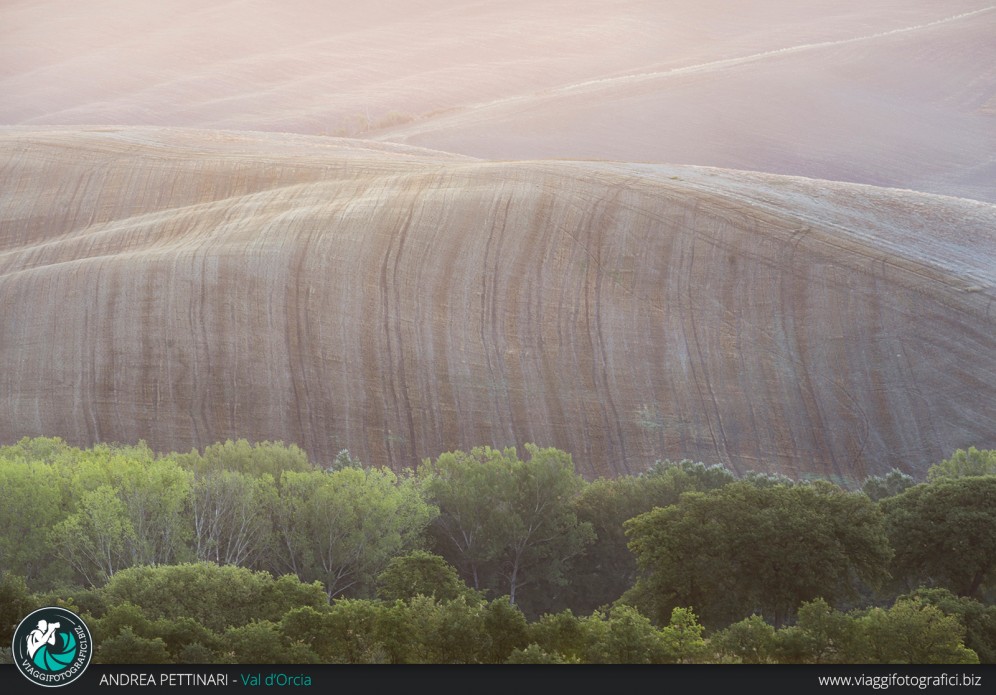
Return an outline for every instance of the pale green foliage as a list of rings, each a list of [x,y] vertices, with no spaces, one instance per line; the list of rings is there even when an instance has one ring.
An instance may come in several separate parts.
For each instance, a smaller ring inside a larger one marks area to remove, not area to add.
[[[0,558],[0,568],[22,575],[34,585],[45,584],[48,578],[47,570],[52,563],[49,528],[66,516],[57,477],[51,466],[41,463],[0,457]]]
[[[291,571],[304,581],[321,580],[330,599],[350,590],[372,588],[374,578],[384,569],[391,558],[411,547],[437,512],[435,508],[423,501],[411,480],[399,480],[390,470],[346,468],[332,473],[287,471],[281,476],[274,524],[278,560],[284,569]]]
[[[524,648],[516,649],[510,654],[505,663],[510,664],[560,664],[581,663],[575,658],[569,658],[555,652],[549,654],[538,645],[533,643]]]
[[[948,615],[956,616],[965,629],[965,646],[976,652],[982,663],[996,663],[996,606],[991,603],[987,605],[977,600],[966,597],[960,597],[945,589],[939,588],[920,588],[904,598],[922,604],[935,606]]]
[[[189,559],[188,548],[191,532],[187,517],[191,496],[192,475],[169,459],[157,459],[148,447],[142,444],[132,447],[97,445],[93,449],[65,454],[54,464],[62,485],[74,492],[66,497],[77,500],[71,515],[53,529],[53,541],[64,556],[91,586],[107,579],[120,569],[133,565],[170,563]]]
[[[206,468],[195,472],[191,492],[191,513],[193,525],[194,554],[198,560],[209,560],[219,564],[250,565],[267,552],[272,532],[272,518],[266,511],[274,508],[277,494],[274,480],[269,474],[253,475],[231,470]]]
[[[978,663],[978,655],[963,645],[965,629],[954,616],[948,616],[934,606],[903,600],[899,600],[890,609],[872,608],[860,622],[866,637],[867,660],[881,663],[940,664],[965,664]]]
[[[323,606],[328,601],[320,584],[306,584],[291,575],[274,579],[270,574],[232,566],[220,566],[204,562],[155,567],[135,567],[120,571],[104,587],[103,592],[111,603],[130,603],[140,608],[149,619],[190,617],[212,630],[222,630],[230,626],[246,624],[252,620],[277,620],[290,609],[301,606]]]
[[[244,439],[235,441],[229,440],[206,447],[202,453],[192,451],[186,454],[177,454],[173,457],[185,468],[196,471],[211,470],[228,470],[256,476],[268,475],[277,480],[284,471],[295,471],[302,472],[316,469],[309,461],[305,452],[294,444],[286,445],[281,442],[262,442],[253,444]]]
[[[630,606],[619,605],[612,608],[606,613],[597,611],[583,621],[585,644],[583,659],[586,663],[617,664],[655,664],[664,663],[670,660],[664,640],[661,634],[646,617]]]
[[[819,598],[813,601],[805,603],[799,608],[796,626],[780,630],[779,635],[782,649],[794,651],[797,659],[784,659],[791,661],[796,660],[808,663],[845,663],[856,659],[861,660],[860,654],[863,650],[863,641],[855,627],[853,618],[832,608],[825,600]]]
[[[128,459],[128,464],[119,468],[120,473],[115,478],[117,496],[124,502],[128,518],[133,528],[135,541],[131,549],[131,564],[167,564],[189,559],[185,551],[190,535],[190,528],[185,522],[187,509],[190,502],[192,476],[168,459],[145,461]]]
[[[136,545],[135,531],[128,518],[126,506],[109,485],[103,485],[81,495],[75,512],[52,529],[52,545],[57,548],[62,558],[76,570],[88,585],[96,586],[104,583],[118,571],[131,565],[132,556],[128,549]]]
[[[669,624],[660,631],[665,654],[669,662],[680,663],[692,663],[700,661],[705,657],[707,650],[707,644],[703,637],[704,627],[698,623],[697,617],[691,608],[677,607],[673,609]]]
[[[930,467],[927,474],[928,482],[944,478],[956,478],[989,475],[996,475],[996,450],[980,450],[970,446],[967,450],[957,449],[951,457]]]
[[[293,572],[310,580],[320,577],[331,594],[372,591],[372,580],[392,556],[415,545],[436,511],[423,501],[413,479],[400,479],[388,470],[366,470],[353,465],[329,474],[312,467],[300,448],[265,442],[254,446],[243,440],[210,446],[203,451],[159,457],[143,443],[133,446],[99,444],[86,451],[69,447],[59,440],[36,439],[5,448],[0,463],[0,491],[8,502],[0,508],[0,521],[18,537],[6,533],[0,541],[0,562],[22,575],[50,585],[69,580],[97,587],[125,567],[179,563],[195,559]]]
[[[38,437],[34,438],[24,437],[13,445],[0,447],[0,460],[19,461],[23,463],[36,462],[50,464],[54,462],[65,454],[71,451],[80,451],[70,448],[61,438]]]
[[[719,651],[733,657],[743,663],[755,664],[775,662],[776,633],[774,628],[757,615],[752,615],[722,630],[714,635],[710,641],[713,647]]]
[[[56,458],[53,464],[71,490],[85,489],[89,490],[104,485],[117,486],[141,475],[141,469],[155,461],[157,456],[143,441],[136,445],[98,444],[91,448],[82,450],[74,449],[67,450]]]

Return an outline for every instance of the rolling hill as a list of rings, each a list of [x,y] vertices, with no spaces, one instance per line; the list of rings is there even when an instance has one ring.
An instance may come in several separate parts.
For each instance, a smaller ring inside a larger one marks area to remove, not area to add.
[[[689,457],[732,467],[855,480],[896,467],[918,473],[959,446],[996,446],[991,416],[996,410],[996,205],[911,191],[704,167],[581,161],[487,161],[396,144],[301,135],[148,127],[18,127],[0,129],[0,442],[28,435],[60,435],[75,443],[146,440],[155,448],[181,450],[239,436],[296,442],[321,461],[345,447],[366,463],[404,467],[448,449],[533,442],[564,448],[588,477],[641,470],[655,459]]]

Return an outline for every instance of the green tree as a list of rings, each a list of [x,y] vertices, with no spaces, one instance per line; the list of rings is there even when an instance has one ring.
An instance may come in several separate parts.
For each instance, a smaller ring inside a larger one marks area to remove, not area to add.
[[[793,614],[800,603],[821,596],[833,598],[853,596],[855,579],[878,583],[884,578],[891,552],[884,531],[882,515],[866,495],[846,492],[827,482],[782,486],[762,487],[739,481],[708,493],[685,493],[676,505],[655,509],[626,523],[631,547],[644,574],[637,588],[628,595],[627,602],[635,602],[660,621],[676,606],[694,606],[707,624],[721,625],[759,610],[779,625]]]
[[[635,582],[637,574],[636,560],[628,547],[623,525],[625,521],[648,511],[655,506],[648,476],[625,476],[615,479],[599,479],[586,486],[576,500],[575,505],[578,520],[591,524],[596,539],[577,557],[570,583],[565,590],[564,602],[576,610],[588,613],[615,600]]]
[[[574,615],[572,610],[568,609],[554,614],[545,614],[528,626],[528,638],[531,643],[536,643],[547,655],[559,654],[569,661],[580,662],[581,656],[585,652],[586,640],[585,624],[582,619]]]
[[[190,617],[150,619],[139,607],[129,602],[123,602],[110,607],[99,619],[88,614],[87,621],[94,636],[94,644],[99,645],[109,643],[119,645],[103,653],[103,663],[143,663],[129,660],[140,658],[151,651],[155,658],[166,660],[149,663],[210,663],[216,661],[218,651],[225,645],[221,637]],[[161,655],[160,642],[166,646],[166,656]]]
[[[63,456],[54,464],[74,510],[58,530],[55,540],[63,555],[89,584],[96,585],[123,567],[144,564],[169,564],[186,559],[191,528],[187,522],[191,475],[169,459],[158,459],[143,442],[136,446],[99,445],[90,450],[74,452]],[[72,547],[73,543],[81,544],[78,551]]]
[[[781,661],[808,663],[845,663],[859,661],[865,648],[858,626],[853,617],[834,609],[821,597],[800,606],[795,627],[781,629],[778,634],[779,642],[779,650],[782,654]]]
[[[760,487],[791,486],[797,484],[795,480],[783,474],[753,471],[748,471],[743,475],[742,480],[755,486]]]
[[[966,597],[960,597],[945,589],[939,588],[921,588],[902,598],[924,605],[933,605],[948,615],[955,616],[965,628],[965,646],[977,653],[981,663],[996,663],[996,605],[986,605],[976,600]]]
[[[307,645],[289,640],[280,630],[280,626],[270,621],[261,620],[244,625],[228,628],[223,636],[226,660],[240,664],[302,664],[319,663],[319,658]]]
[[[707,643],[703,637],[704,627],[698,623],[697,617],[691,608],[675,607],[668,625],[661,630],[661,634],[666,660],[671,663],[693,663],[701,661],[705,657],[707,650]]]
[[[460,579],[454,567],[446,562],[441,556],[421,550],[417,550],[392,558],[385,569],[377,578],[377,596],[388,601],[412,599],[417,595],[430,596],[443,601],[454,599],[471,591],[469,587]]]
[[[31,594],[25,581],[22,577],[3,571],[0,575],[0,645],[9,645],[12,641],[14,630],[21,620],[32,611],[40,606],[36,598]]]
[[[504,663],[514,650],[524,647],[528,644],[528,626],[527,621],[521,610],[509,601],[508,597],[500,597],[493,600],[484,606],[483,614],[484,628],[489,638],[489,644],[483,656],[483,661],[487,663]]]
[[[432,528],[437,547],[443,556],[464,572],[475,589],[489,588],[508,595],[514,605],[521,587],[541,581],[561,583],[571,560],[594,538],[591,525],[578,520],[573,503],[585,483],[575,472],[569,455],[553,448],[542,449],[527,443],[528,460],[521,461],[512,447],[501,452],[484,446],[468,453],[458,451],[441,455],[435,462],[425,461],[418,471],[427,499],[439,506],[440,514]]]
[[[191,495],[191,476],[169,459],[146,460],[124,459],[119,464],[120,468],[115,471],[114,482],[117,496],[123,501],[133,532],[129,564],[169,564],[188,559],[186,551],[190,537],[186,511]]]
[[[44,463],[6,458],[0,455],[0,525],[3,531],[0,535],[0,568],[19,574],[36,586],[46,586],[50,567],[54,558],[50,541],[51,528],[66,517],[57,477],[51,466]]]
[[[625,521],[656,508],[676,504],[683,492],[713,490],[737,480],[728,469],[718,465],[709,466],[688,460],[677,461],[658,461],[642,475],[597,480],[585,487],[577,498],[576,509],[579,520],[591,524],[596,535],[595,541],[584,550],[574,563],[570,584],[561,594],[563,603],[578,611],[588,613],[617,599],[635,583],[637,576],[637,561],[628,547],[624,527]]]
[[[152,622],[140,607],[126,601],[112,606],[101,616],[89,622],[95,644],[100,644],[118,635],[127,627],[135,634],[142,637],[153,637]]]
[[[593,540],[594,534],[590,525],[579,521],[573,509],[573,500],[583,487],[584,481],[575,471],[569,454],[553,448],[542,449],[527,443],[528,460],[513,464],[514,485],[512,498],[506,500],[511,515],[506,521],[509,533],[501,559],[500,570],[511,603],[515,605],[518,589],[540,579],[556,583],[562,582],[571,559]]]
[[[379,646],[387,662],[396,664],[407,663],[416,663],[419,655],[426,651],[422,641],[422,636],[415,626],[409,603],[402,600],[396,600],[391,603],[385,603],[378,617],[377,630]],[[418,594],[432,603],[435,599]]]
[[[776,661],[776,630],[760,616],[755,614],[729,626],[713,635],[710,641],[711,645],[721,654],[727,655],[742,663],[753,664],[772,663]]]
[[[335,662],[358,664],[367,663],[377,663],[388,661],[386,651],[382,645],[378,628],[384,608],[381,604],[370,600],[336,599],[322,617],[321,628],[326,634],[320,643],[322,648],[321,655]]]
[[[972,477],[988,475],[996,475],[996,450],[979,450],[974,447],[969,447],[967,451],[959,449],[948,459],[932,466],[928,470],[927,477],[930,482],[944,478],[951,478]]]
[[[669,655],[662,635],[648,619],[631,606],[617,605],[605,613],[597,611],[583,621],[585,635],[584,662],[604,664],[659,664],[669,661]]]
[[[118,634],[96,644],[94,659],[94,663],[111,664],[164,664],[171,663],[169,652],[163,640],[159,638],[149,638],[136,634],[129,625],[123,628]]]
[[[497,562],[505,541],[504,525],[507,511],[497,503],[511,497],[512,481],[510,459],[517,458],[513,449],[505,453],[484,446],[468,452],[457,451],[441,454],[435,462],[424,461],[419,470],[420,485],[427,500],[436,505],[441,512],[429,528],[438,551],[463,574],[475,590],[487,589],[489,567]]]
[[[72,566],[89,586],[98,586],[132,564],[133,556],[129,550],[137,544],[137,536],[129,518],[126,505],[109,485],[101,485],[95,489],[81,494],[76,511],[53,528],[51,532],[51,544],[66,562]]]
[[[883,500],[880,504],[886,516],[886,524],[890,540],[896,552],[893,564],[893,575],[905,578],[913,586],[924,584],[946,587],[962,596],[979,597],[984,586],[992,580],[996,563],[996,476],[937,478],[932,482],[915,486],[896,496]]]
[[[444,602],[436,602],[434,611],[427,597],[417,597],[410,602],[417,625],[428,625],[428,629],[422,634],[422,640],[429,647],[430,663],[466,664],[483,662],[490,647],[490,637],[487,632],[485,620],[485,606],[479,602],[471,601],[464,597]]]
[[[138,606],[149,619],[189,617],[217,633],[231,626],[243,625],[255,619],[277,621],[290,609],[305,606],[319,607],[328,603],[323,589],[319,583],[305,584],[292,575],[274,579],[270,574],[232,566],[217,566],[210,562],[167,566],[144,566],[128,568],[115,574],[102,590],[110,604],[128,602]]]
[[[513,650],[509,656],[505,663],[510,664],[558,664],[579,663],[578,659],[570,659],[562,655],[555,653],[550,654],[543,650],[539,645],[532,643],[526,647]]]
[[[442,664],[479,663],[486,661],[491,644],[485,621],[486,606],[478,601],[470,601],[464,596],[451,601],[439,601],[427,596],[419,595],[405,603],[397,602],[394,607],[403,611],[408,639],[406,661],[414,663],[438,663]]]
[[[332,609],[329,604],[321,606],[307,606],[289,609],[280,619],[280,631],[289,642],[301,643],[309,647],[323,663],[333,663],[338,659],[336,650],[339,646],[340,635],[334,633],[327,619]]]
[[[219,663],[219,657],[216,651],[205,645],[198,642],[191,642],[183,645],[174,658],[174,662],[180,664],[212,664]]]
[[[190,617],[184,617],[169,619],[163,618],[150,622],[148,629],[149,635],[157,637],[165,643],[171,659],[174,663],[206,663],[198,660],[204,658],[204,649],[211,655],[224,648],[224,642],[221,637]],[[189,645],[200,645],[203,649],[188,649]]]
[[[267,553],[267,547],[272,535],[272,517],[266,511],[274,508],[277,494],[273,478],[268,474],[256,476],[236,471],[221,469],[195,470],[192,486],[190,507],[192,519],[195,558],[222,564],[250,566]]]
[[[737,480],[736,476],[727,468],[719,464],[708,465],[688,459],[683,459],[679,461],[665,459],[657,461],[647,470],[640,477],[660,483],[668,496],[678,495],[682,492],[693,491],[703,491],[717,489]]]
[[[965,629],[954,616],[947,616],[937,607],[899,599],[890,609],[873,608],[860,620],[866,635],[866,655],[869,661],[878,663],[943,664],[964,664],[979,663],[978,656],[963,644]]]
[[[39,463],[52,464],[66,454],[72,451],[78,451],[67,445],[60,437],[38,437],[32,438],[24,437],[15,444],[0,447],[0,459],[25,463]]]
[[[391,470],[346,468],[335,472],[285,472],[281,477],[274,525],[279,568],[293,572],[304,581],[321,580],[330,599],[348,592],[355,594],[372,589],[375,577],[386,567],[391,558],[412,547],[436,513],[435,508],[425,503],[410,478],[399,480]]]
[[[316,469],[309,461],[305,452],[295,445],[267,441],[253,444],[244,439],[235,441],[229,440],[206,447],[202,454],[194,450],[186,454],[174,455],[178,463],[186,469],[196,472],[226,470],[254,476],[269,476],[277,481],[285,471],[307,472]]]
[[[884,476],[871,476],[866,479],[861,489],[873,502],[897,495],[915,484],[915,480],[907,474],[894,468]]]

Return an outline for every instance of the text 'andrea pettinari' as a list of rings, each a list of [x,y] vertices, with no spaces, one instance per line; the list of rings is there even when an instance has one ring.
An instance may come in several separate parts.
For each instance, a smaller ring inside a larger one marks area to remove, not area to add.
[[[229,686],[229,675],[225,673],[209,674],[181,673],[109,673],[100,675],[99,685],[104,686],[199,686]]]

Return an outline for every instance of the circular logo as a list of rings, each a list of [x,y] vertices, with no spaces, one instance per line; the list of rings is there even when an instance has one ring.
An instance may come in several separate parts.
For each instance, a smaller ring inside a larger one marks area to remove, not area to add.
[[[12,647],[13,658],[18,670],[34,683],[47,687],[63,686],[77,679],[90,663],[93,648],[91,634],[84,622],[75,613],[60,607],[47,607],[36,610],[23,619],[14,632]]]

